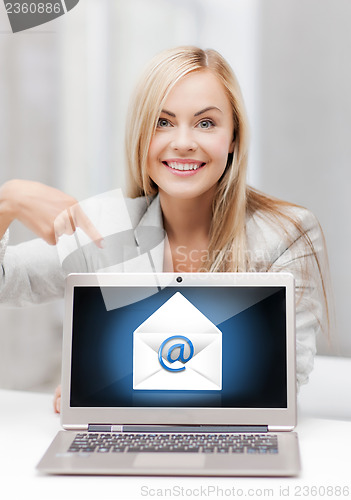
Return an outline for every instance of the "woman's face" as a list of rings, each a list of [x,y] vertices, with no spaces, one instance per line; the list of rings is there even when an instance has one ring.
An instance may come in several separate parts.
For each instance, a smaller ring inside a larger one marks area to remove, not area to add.
[[[229,153],[233,152],[234,146],[234,127],[232,107],[221,83],[209,70],[201,70],[187,75],[177,82],[166,100],[162,111],[158,120],[156,132],[151,141],[148,154],[148,173],[159,188],[160,192],[176,198],[189,199],[197,197],[214,190],[217,183],[224,171],[227,163]]]

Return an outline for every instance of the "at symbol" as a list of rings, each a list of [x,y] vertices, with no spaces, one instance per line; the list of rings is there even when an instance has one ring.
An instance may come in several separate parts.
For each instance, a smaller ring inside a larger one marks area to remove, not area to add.
[[[173,363],[178,360],[184,363],[190,360],[193,356],[194,352],[194,348],[192,342],[185,336],[176,335],[170,337],[163,341],[159,349],[158,354],[159,361],[162,367],[168,371],[174,372],[185,371],[185,366],[178,368],[172,368],[166,365],[165,364],[162,357],[162,350],[166,343],[173,339],[183,339],[189,345],[190,351],[189,355],[186,359],[184,356],[184,351],[185,343],[180,343],[174,344],[168,349],[167,356],[167,360],[169,363]],[[175,349],[179,349],[179,354],[177,358],[172,359],[171,355]]]

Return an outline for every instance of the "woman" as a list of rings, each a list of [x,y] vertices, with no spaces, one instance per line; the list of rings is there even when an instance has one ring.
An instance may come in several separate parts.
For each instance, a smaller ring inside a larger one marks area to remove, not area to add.
[[[323,267],[326,261],[325,247],[321,230],[315,217],[304,208],[271,198],[247,186],[246,175],[248,152],[248,126],[240,88],[230,67],[217,52],[190,47],[180,47],[162,53],[151,61],[137,89],[129,115],[126,140],[130,182],[128,208],[136,233],[145,219],[164,228],[168,241],[161,264],[162,271],[228,271],[293,272],[296,281],[297,355],[297,385],[307,382],[313,364],[316,334],[328,317]],[[0,189],[0,237],[14,218],[19,219],[49,243],[56,243],[54,222],[58,215],[56,233],[71,232],[80,225],[100,247],[102,238],[98,231],[75,206],[76,200],[46,186],[22,181],[11,181]],[[0,295],[2,301],[18,304],[62,296],[64,272],[53,249],[39,240],[6,250],[6,234],[1,241],[0,254],[4,270]],[[78,270],[96,271],[104,267],[86,255],[84,262],[96,262],[92,267]],[[60,392],[58,388],[55,404],[59,405]]]

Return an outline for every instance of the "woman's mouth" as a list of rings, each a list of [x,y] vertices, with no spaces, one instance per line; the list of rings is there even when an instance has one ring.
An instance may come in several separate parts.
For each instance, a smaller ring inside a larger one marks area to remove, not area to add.
[[[207,163],[198,161],[190,160],[168,160],[166,161],[162,161],[163,164],[170,169],[173,173],[183,175],[189,175],[194,174]]]

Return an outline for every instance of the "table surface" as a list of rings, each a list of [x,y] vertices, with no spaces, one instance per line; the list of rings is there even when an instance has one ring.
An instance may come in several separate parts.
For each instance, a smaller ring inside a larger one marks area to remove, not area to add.
[[[37,499],[122,499],[152,497],[175,498],[228,498],[243,496],[278,498],[286,497],[321,498],[351,498],[351,385],[351,360],[332,360],[326,358],[317,360],[316,373],[308,387],[302,389],[299,398],[299,421],[297,426],[302,462],[302,474],[296,478],[219,478],[151,477],[47,476],[39,474],[34,468],[60,427],[59,416],[54,414],[52,408],[52,395],[26,392],[0,390],[0,425],[1,449],[0,458],[1,500],[20,499],[33,495]],[[344,384],[337,392],[332,385],[322,385],[333,377]],[[345,389],[345,379],[348,392],[341,394]],[[334,376],[329,375],[332,368]],[[323,407],[326,413],[323,417]]]

